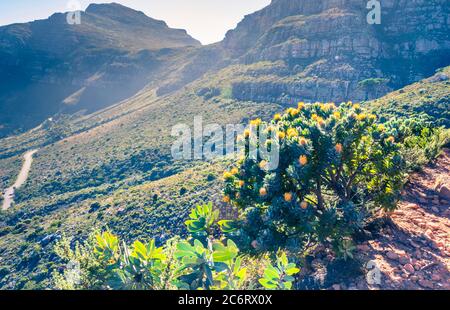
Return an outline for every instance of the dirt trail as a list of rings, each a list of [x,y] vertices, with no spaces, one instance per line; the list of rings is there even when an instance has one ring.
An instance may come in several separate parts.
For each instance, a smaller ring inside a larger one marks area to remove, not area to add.
[[[446,149],[434,164],[428,166],[421,172],[412,175],[405,189],[399,209],[392,214],[390,222],[377,237],[358,246],[358,256],[368,262],[373,261],[381,272],[381,284],[365,287],[375,289],[450,289],[450,201],[440,197],[435,189],[438,180],[450,180],[450,150]],[[360,282],[360,288],[365,288]]]
[[[15,189],[20,188],[26,181],[28,177],[29,171],[30,171],[33,159],[33,155],[37,152],[37,150],[33,150],[25,153],[23,157],[24,158],[24,162],[22,167],[13,186],[10,187],[5,190],[3,203],[2,208],[2,210],[7,210],[11,205],[13,201]]]

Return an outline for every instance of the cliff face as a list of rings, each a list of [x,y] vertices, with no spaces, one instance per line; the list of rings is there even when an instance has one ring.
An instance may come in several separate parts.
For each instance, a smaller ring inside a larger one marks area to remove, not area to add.
[[[450,47],[449,30],[450,2],[445,0],[433,0],[429,1],[417,0],[408,1],[381,0],[381,25],[370,25],[366,18],[369,11],[366,7],[367,2],[358,0],[328,0],[306,1],[273,0],[270,6],[245,18],[236,29],[228,33],[222,45],[244,65],[261,61],[283,61],[289,68],[290,79],[283,77],[262,83],[256,80],[234,83],[234,92],[237,98],[243,100],[274,101],[286,101],[289,97],[293,100],[362,100],[375,98],[392,90],[421,79],[432,74],[435,70],[450,63]]]

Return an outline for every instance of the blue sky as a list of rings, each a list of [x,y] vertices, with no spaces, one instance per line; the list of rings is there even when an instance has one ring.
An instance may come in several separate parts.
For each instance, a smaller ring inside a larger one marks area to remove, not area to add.
[[[222,40],[227,30],[234,28],[244,15],[251,13],[264,7],[270,3],[270,0],[116,0],[116,2],[144,12],[149,16],[158,19],[166,21],[170,27],[186,29],[190,35],[199,40],[204,44],[208,44]],[[25,22],[37,19],[42,19],[46,18],[55,12],[65,12],[70,10],[70,4],[74,2],[79,4],[83,10],[91,3],[95,3],[114,2],[111,0],[98,1],[80,0],[47,0],[43,1],[29,0],[0,0],[0,25],[5,25],[17,22]]]

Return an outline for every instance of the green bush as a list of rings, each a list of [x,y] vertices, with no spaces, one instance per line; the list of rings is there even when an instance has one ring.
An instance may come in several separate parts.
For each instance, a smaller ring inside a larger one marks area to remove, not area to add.
[[[175,237],[169,240],[161,247],[157,247],[154,240],[144,243],[136,240],[130,248],[116,236],[107,231],[95,234],[84,244],[75,243],[72,247],[70,240],[64,237],[55,245],[55,253],[61,258],[64,263],[76,262],[79,268],[77,281],[74,281],[73,270],[66,268],[61,272],[55,272],[53,276],[55,288],[60,289],[190,289],[236,289],[253,288],[257,285],[251,282],[258,278],[258,274],[248,275],[248,265],[255,265],[255,259],[241,254],[239,249],[232,240],[214,239],[211,227],[224,225],[225,221],[217,222],[218,212],[209,205],[198,206],[192,210],[190,218],[186,223],[188,230],[194,234],[187,240],[183,240],[179,237]],[[261,288],[274,289],[291,289],[293,280],[292,276],[300,271],[293,263],[288,263],[286,254],[280,253],[277,259],[277,267],[273,267],[271,263],[267,262],[266,272],[261,280]],[[276,270],[278,274],[272,274]]]
[[[268,171],[266,158],[253,158],[249,156],[250,142],[259,147],[262,140],[251,141],[249,131],[244,132],[245,154],[233,169],[224,173],[226,185],[224,201],[229,202],[241,210],[240,229],[233,235],[242,247],[260,251],[275,250],[279,247],[288,247],[292,249],[301,249],[314,242],[331,242],[337,251],[341,248],[345,236],[349,236],[363,227],[367,217],[380,209],[391,210],[395,208],[405,176],[405,164],[400,154],[400,145],[385,127],[377,122],[377,116],[364,113],[359,106],[347,103],[337,107],[333,104],[315,104],[307,105],[300,103],[297,109],[291,108],[283,115],[276,115],[270,124],[255,120],[250,123],[256,130],[275,131],[278,138],[266,141],[270,146],[279,148],[280,158],[278,168]]]

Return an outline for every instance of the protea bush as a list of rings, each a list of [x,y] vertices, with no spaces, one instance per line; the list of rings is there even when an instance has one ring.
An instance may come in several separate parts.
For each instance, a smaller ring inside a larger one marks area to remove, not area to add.
[[[224,200],[240,209],[239,228],[234,234],[234,238],[240,242],[242,246],[259,251],[276,249],[280,247],[302,248],[318,241],[331,243],[337,250],[342,249],[342,244],[349,244],[348,237],[364,226],[368,216],[380,210],[394,210],[404,179],[404,161],[400,155],[400,147],[390,129],[378,122],[376,115],[365,113],[358,104],[344,103],[338,107],[333,104],[309,104],[299,103],[298,108],[289,108],[284,115],[276,114],[271,122],[251,121],[250,130],[258,129],[257,139],[251,139],[252,134],[247,131],[242,139],[246,145],[244,155],[230,170],[224,173],[225,183]],[[279,148],[279,162],[277,167],[268,169],[267,159],[262,156],[250,156],[249,151],[252,146],[260,147],[262,136],[261,132],[275,132],[275,139],[264,139],[264,145]]]

